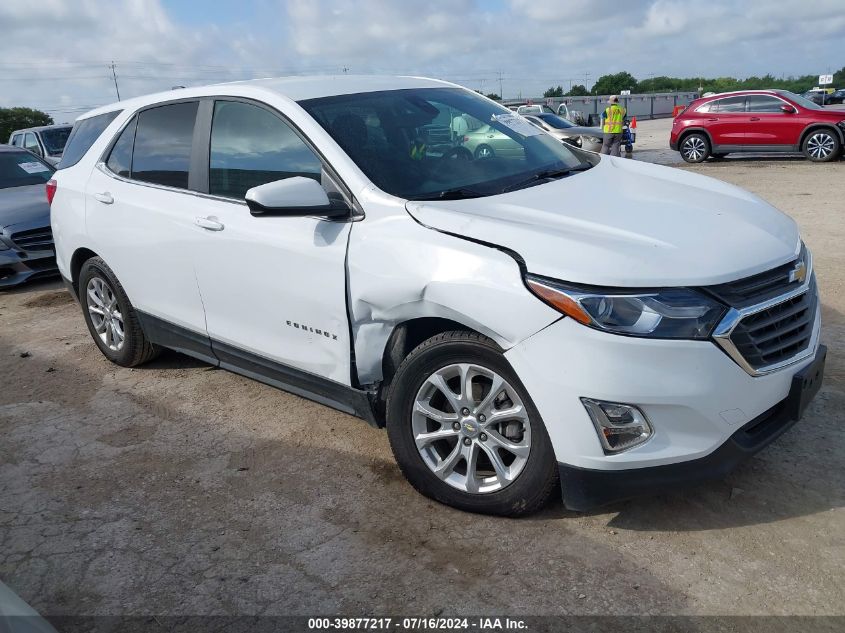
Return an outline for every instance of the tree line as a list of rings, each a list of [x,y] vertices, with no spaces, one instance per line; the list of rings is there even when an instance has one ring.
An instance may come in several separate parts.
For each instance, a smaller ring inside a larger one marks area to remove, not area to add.
[[[783,89],[799,94],[818,85],[818,75],[791,76],[778,78],[770,74],[739,79],[732,77],[707,78],[701,77],[682,78],[663,76],[652,77],[638,81],[631,73],[623,71],[618,73],[600,76],[591,90],[587,90],[586,85],[578,84],[571,86],[571,91],[565,92],[561,85],[551,87],[545,91],[543,97],[555,97],[618,94],[624,90],[629,90],[633,93],[678,92],[713,92],[717,93],[745,89]],[[841,87],[845,84],[845,66],[834,73],[832,86]]]

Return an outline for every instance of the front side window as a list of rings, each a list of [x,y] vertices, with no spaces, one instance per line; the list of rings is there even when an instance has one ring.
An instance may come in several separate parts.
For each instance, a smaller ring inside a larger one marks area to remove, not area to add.
[[[215,101],[212,123],[210,146],[209,181],[209,194],[217,195],[242,200],[249,189],[262,184],[295,176],[301,176],[321,180],[322,162],[297,134],[280,118],[266,109],[249,103],[230,101]]]
[[[160,106],[139,112],[131,165],[131,177],[136,180],[184,189],[188,189],[189,173],[194,127],[199,102],[194,101]]]
[[[725,113],[738,113],[745,112],[746,104],[746,96],[739,96],[722,99],[711,103],[710,112]]]
[[[762,113],[781,113],[781,106],[785,105],[783,101],[773,97],[764,95],[749,95],[747,99],[747,109],[749,112]]]
[[[63,169],[77,164],[93,145],[103,132],[121,111],[117,110],[80,120],[73,126],[64,149],[58,169]]]
[[[19,134],[15,134],[12,139],[11,144],[12,145],[17,147],[21,147],[22,143],[23,135]]]
[[[298,102],[331,136],[375,185],[390,194],[409,199],[436,199],[486,196],[545,182],[550,178],[565,176],[592,166],[585,155],[561,143],[519,115],[468,90],[444,87],[394,90],[334,96],[306,100]],[[466,122],[457,134],[456,117]]]
[[[40,150],[37,139],[34,133],[26,133],[24,141],[24,147],[29,150],[37,154],[40,154]]]
[[[19,149],[14,151],[6,151],[0,152],[0,189],[30,185],[36,185],[46,183],[51,177],[54,171],[50,165],[35,157],[30,153]]]

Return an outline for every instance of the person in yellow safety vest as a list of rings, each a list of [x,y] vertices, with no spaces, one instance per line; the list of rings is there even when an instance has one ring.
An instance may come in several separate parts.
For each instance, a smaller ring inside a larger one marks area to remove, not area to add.
[[[603,142],[601,150],[601,154],[611,154],[615,156],[621,156],[620,148],[623,135],[624,120],[626,113],[625,109],[618,104],[619,100],[618,96],[613,95],[608,98],[609,105],[605,110],[602,116],[603,124],[602,128],[603,132]]]

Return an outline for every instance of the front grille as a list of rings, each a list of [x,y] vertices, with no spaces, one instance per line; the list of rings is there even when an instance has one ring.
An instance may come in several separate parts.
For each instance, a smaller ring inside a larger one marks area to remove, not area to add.
[[[806,291],[799,295],[770,307],[742,318],[731,333],[730,340],[748,364],[756,370],[789,360],[805,351],[810,346],[817,307],[817,292],[814,274]]]
[[[790,274],[796,266],[796,260],[765,272],[735,281],[708,287],[709,291],[718,298],[730,306],[739,307],[759,303],[779,295],[792,291],[802,285],[800,280],[790,281]]]
[[[22,250],[32,251],[45,250],[53,250],[53,238],[51,228],[48,226],[14,233],[10,236],[13,243]]]

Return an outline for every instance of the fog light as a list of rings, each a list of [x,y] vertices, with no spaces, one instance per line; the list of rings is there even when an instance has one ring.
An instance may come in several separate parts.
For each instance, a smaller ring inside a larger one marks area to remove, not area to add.
[[[580,398],[593,422],[605,453],[610,454],[620,452],[642,444],[652,436],[653,430],[643,412],[636,406],[596,400],[587,398]]]

